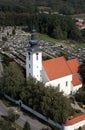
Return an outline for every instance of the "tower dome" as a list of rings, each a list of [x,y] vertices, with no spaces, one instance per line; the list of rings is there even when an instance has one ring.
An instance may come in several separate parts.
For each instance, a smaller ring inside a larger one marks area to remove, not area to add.
[[[30,46],[36,46],[38,43],[38,41],[36,37],[36,31],[37,30],[33,29],[31,34],[31,38],[29,42]]]

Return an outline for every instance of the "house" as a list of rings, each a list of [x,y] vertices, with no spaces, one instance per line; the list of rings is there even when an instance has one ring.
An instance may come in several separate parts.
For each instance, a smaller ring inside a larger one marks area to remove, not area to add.
[[[85,126],[85,114],[82,114],[76,117],[71,119],[67,119],[64,124],[64,130],[75,130],[79,128],[80,127],[81,127]]]
[[[75,94],[78,89],[82,87],[82,82],[78,73],[78,71],[80,64],[78,60],[78,59],[67,60],[62,56],[63,57],[59,57],[44,61],[42,61],[42,52],[38,45],[38,40],[36,38],[36,32],[34,29],[31,36],[31,40],[29,41],[30,47],[27,48],[26,63],[26,77],[28,78],[30,76],[34,77],[39,81],[43,81],[45,84],[45,86],[52,85],[50,86],[58,87],[59,89],[59,91],[63,91],[64,93],[64,95]]]

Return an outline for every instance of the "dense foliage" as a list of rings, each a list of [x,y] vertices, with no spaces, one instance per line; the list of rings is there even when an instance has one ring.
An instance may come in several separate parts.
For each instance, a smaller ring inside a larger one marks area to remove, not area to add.
[[[31,130],[30,125],[27,121],[26,121],[24,125],[23,130]]]
[[[46,87],[45,86],[42,82],[37,82],[35,78],[34,80],[31,76],[25,84],[24,81],[24,77],[17,66],[13,64],[11,65],[9,65],[6,69],[5,67],[5,72],[4,70],[2,81],[0,85],[0,90],[2,90],[10,96],[15,99],[20,99],[27,105],[46,116],[48,118],[50,118],[57,122],[61,123],[65,121],[67,118],[67,117],[72,115],[73,113],[73,109],[71,107],[69,99],[64,96],[63,97],[63,92],[59,92],[57,87],[55,88],[50,86]]]
[[[14,25],[28,26],[28,31],[32,30],[34,26],[38,32],[47,34],[52,37],[56,39],[70,39],[78,41],[85,41],[85,31],[81,31],[77,28],[75,24],[75,20],[68,16],[53,15],[47,14],[32,14],[32,15],[24,13],[17,13],[19,14],[13,13],[15,14],[9,13],[1,13],[0,16],[0,25],[6,26],[9,25],[16,26]],[[15,33],[14,31],[13,33]]]
[[[83,87],[79,89],[77,93],[75,95],[76,101],[77,99],[78,103],[79,101],[82,107],[82,104],[85,104],[85,60],[84,60],[79,69],[79,72],[81,76],[83,83]]]
[[[0,130],[15,130],[17,129],[13,127],[12,123],[4,120],[0,120]]]
[[[84,12],[85,12],[85,2],[82,0],[81,1],[79,0],[59,0],[58,1],[54,0],[53,1],[49,0],[50,1],[45,0],[41,1],[33,0],[32,1],[28,0],[13,0],[15,1],[10,0],[6,1],[7,0],[0,0],[0,25],[7,26],[7,25],[16,26],[14,25],[23,26],[28,26],[28,30],[30,30],[34,27],[33,26],[36,28],[38,32],[45,33],[54,38],[59,39],[70,39],[80,41],[85,41],[85,31],[79,31],[75,24],[75,22],[72,18],[62,15],[63,16],[59,15],[47,14],[39,13],[41,9],[37,7],[42,5],[43,10],[48,9],[47,7],[50,7],[54,10],[64,14],[72,14],[77,11],[77,13]],[[44,6],[48,6],[46,7]],[[77,9],[78,7],[78,11]],[[7,40],[6,38],[5,40]],[[82,9],[79,9],[80,8]]]
[[[83,85],[83,86],[75,95],[76,100],[81,103],[80,104],[80,105],[85,104],[85,85]]]
[[[42,0],[44,1],[40,0],[30,0],[32,1],[28,0],[0,0],[0,11],[7,12],[15,12],[19,13],[26,12],[32,12],[39,11],[39,9],[45,10],[48,11],[57,11],[64,14],[68,14],[81,13],[85,13],[85,1],[83,0]],[[41,6],[44,8],[37,8]]]
[[[18,99],[18,94],[21,89],[23,84],[24,84],[24,77],[22,73],[17,65],[18,64],[13,63],[13,64],[8,65],[10,66],[5,67],[5,69],[3,73],[3,77],[1,81],[1,86],[0,84],[2,91],[4,91],[5,92],[12,97],[16,97],[16,94]]]
[[[82,78],[83,84],[85,84],[85,60],[84,60],[79,69],[79,72]]]

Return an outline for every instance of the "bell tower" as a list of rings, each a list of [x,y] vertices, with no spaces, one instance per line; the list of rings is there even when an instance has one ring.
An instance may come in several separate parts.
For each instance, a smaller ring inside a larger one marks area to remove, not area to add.
[[[26,78],[30,78],[28,77],[31,76],[35,78],[39,81],[41,80],[41,76],[42,64],[42,53],[40,47],[39,49],[38,41],[36,37],[36,30],[32,30],[31,37],[30,41],[29,42],[30,46],[27,48],[26,59]]]

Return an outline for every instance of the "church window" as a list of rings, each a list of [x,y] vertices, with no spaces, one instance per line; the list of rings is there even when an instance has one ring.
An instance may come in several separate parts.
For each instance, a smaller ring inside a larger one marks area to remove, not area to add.
[[[29,53],[29,61],[30,59],[30,51]]]
[[[36,53],[36,60],[38,60],[38,53]]]
[[[60,90],[60,84],[58,84],[58,90]]]
[[[68,86],[68,82],[66,80],[66,86]]]
[[[29,76],[31,76],[31,73],[29,73]]]
[[[60,87],[60,84],[58,84],[58,87]]]
[[[29,63],[29,68],[31,68],[31,65]]]

